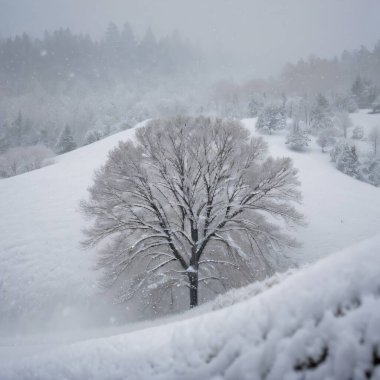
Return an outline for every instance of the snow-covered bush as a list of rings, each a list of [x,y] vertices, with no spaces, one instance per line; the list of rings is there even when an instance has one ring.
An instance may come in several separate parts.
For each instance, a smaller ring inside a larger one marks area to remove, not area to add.
[[[296,273],[297,269],[291,269],[283,273],[278,272],[262,281],[258,281],[251,284],[245,287],[240,288],[231,290],[224,294],[218,296],[212,301],[205,305],[205,308],[213,310],[219,310],[224,308],[247,300],[262,293],[271,288],[279,284],[284,280],[295,273]]]
[[[371,156],[362,164],[361,171],[363,179],[367,182],[379,188],[380,184],[380,159],[376,159],[372,156]]]
[[[37,169],[52,163],[54,155],[53,151],[42,145],[35,145],[35,146],[11,148],[7,150],[4,154],[0,156],[0,177],[9,177]]]
[[[347,142],[340,140],[338,141],[337,141],[333,147],[330,152],[330,155],[331,161],[335,163],[339,155],[342,151],[343,149],[343,145]]]
[[[256,124],[256,129],[261,132],[267,134],[271,134],[277,130],[285,129],[286,125],[286,111],[282,103],[273,102],[266,105],[262,111],[261,111]]]
[[[359,126],[356,126],[353,130],[352,135],[352,139],[359,140],[363,139],[364,135],[364,132],[363,127]]]

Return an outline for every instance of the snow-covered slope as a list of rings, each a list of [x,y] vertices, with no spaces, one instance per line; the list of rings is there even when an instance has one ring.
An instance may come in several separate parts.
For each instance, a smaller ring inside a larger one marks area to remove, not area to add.
[[[56,158],[55,164],[32,172],[0,181],[0,263],[0,321],[8,320],[25,314],[24,327],[35,314],[39,316],[45,312],[51,313],[55,309],[58,314],[57,319],[63,316],[70,320],[70,313],[76,313],[73,304],[82,305],[90,300],[96,292],[97,275],[94,271],[94,251],[82,249],[80,243],[83,239],[82,230],[85,226],[83,218],[79,211],[79,201],[87,196],[86,191],[92,180],[94,170],[105,162],[109,150],[116,146],[118,141],[132,137],[135,130],[128,130]],[[48,319],[55,318],[50,315]]]
[[[0,378],[4,380],[23,379],[68,379],[72,380],[93,379],[219,379],[265,379],[269,380],[288,379],[380,379],[380,235],[374,238],[324,259],[284,280],[279,284],[248,300],[220,310],[162,326],[142,330],[128,334],[85,341],[53,348],[38,355],[20,355],[0,364]]]
[[[101,307],[102,300],[97,294],[96,282],[98,274],[93,269],[95,252],[91,250],[85,251],[81,249],[80,243],[85,222],[78,210],[78,201],[86,197],[86,189],[91,183],[93,171],[105,161],[108,151],[120,141],[133,137],[134,130],[128,130],[59,157],[54,165],[18,176],[0,181],[0,330],[9,330],[9,321],[15,321],[15,328],[19,331],[28,327],[35,329],[35,320],[43,320],[43,328],[65,324],[88,325],[89,321],[83,310],[95,315],[94,308],[104,309],[106,321],[110,317],[108,308]],[[315,260],[375,235],[380,229],[380,189],[353,179],[337,171],[330,163],[328,155],[323,155],[316,146],[307,153],[291,152],[284,143],[284,136],[266,136],[271,154],[277,156],[292,156],[299,171],[304,199],[301,210],[306,216],[308,226],[299,230],[295,235],[305,245],[293,254],[301,263]],[[359,114],[360,124],[380,123],[380,116]],[[245,125],[254,133],[255,120],[244,120]]]
[[[337,251],[370,237],[380,232],[380,189],[354,179],[338,171],[331,163],[329,154],[321,153],[321,149],[314,142],[307,152],[296,152],[291,150],[284,144],[285,138],[282,134],[272,136],[264,136],[268,142],[270,153],[275,156],[290,156],[294,161],[295,167],[299,168],[299,177],[302,183],[303,205],[301,209],[305,215],[308,223],[307,228],[299,229],[295,236],[303,243],[303,247],[298,252],[297,256],[301,262],[309,262]],[[354,120],[362,125],[372,126],[376,125],[380,126],[380,115],[370,115],[364,112],[350,115]],[[244,121],[245,125],[255,134],[255,119]]]
[[[294,274],[282,275],[266,284],[258,284],[230,293],[196,310],[160,321],[117,327],[107,327],[107,321],[113,322],[113,310],[103,305],[96,286],[97,274],[93,269],[95,251],[82,251],[80,243],[85,222],[78,211],[78,201],[86,197],[86,189],[91,183],[93,171],[105,161],[108,151],[120,141],[133,137],[134,130],[128,130],[57,158],[54,165],[29,173],[0,181],[0,337],[0,379],[151,379],[203,378],[228,379],[360,379],[365,378],[380,379],[380,302],[380,190],[342,174],[331,165],[328,155],[320,153],[319,148],[312,146],[309,152],[299,153],[288,150],[283,136],[267,136],[270,153],[275,156],[292,156],[299,172],[304,200],[301,210],[306,214],[308,226],[297,231],[296,237],[305,244],[292,254],[302,263],[315,261],[324,256],[328,257]],[[355,122],[362,125],[380,125],[380,115],[354,114]],[[90,328],[92,314],[97,315],[99,310],[104,310],[102,328]],[[43,330],[54,329],[55,333],[41,335],[37,331],[36,320],[43,321]],[[5,337],[12,323],[21,336]],[[244,124],[254,133],[255,120],[244,120]],[[57,327],[72,327],[71,333],[58,333]],[[28,329],[38,334],[22,336]]]

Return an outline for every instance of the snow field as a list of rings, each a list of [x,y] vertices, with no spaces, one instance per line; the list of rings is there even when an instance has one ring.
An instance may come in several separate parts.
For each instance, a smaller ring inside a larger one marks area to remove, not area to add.
[[[18,358],[0,365],[0,378],[5,380],[16,379],[103,379],[246,379],[367,379],[370,374],[372,379],[380,379],[380,365],[378,356],[380,347],[380,257],[378,249],[380,245],[380,235],[374,238],[324,259],[290,276],[277,285],[256,296],[227,308],[163,326],[150,328],[127,334],[66,345],[35,356]]]
[[[285,275],[271,284],[258,284],[225,294],[199,310],[158,322],[112,328],[113,310],[97,292],[98,273],[93,271],[95,251],[81,249],[82,231],[86,223],[78,211],[79,200],[84,199],[95,169],[105,162],[107,154],[118,142],[133,137],[131,129],[58,157],[52,166],[0,181],[0,303],[0,370],[0,379],[123,379],[213,378],[218,379],[302,379],[364,379],[369,370],[373,379],[380,379],[379,368],[370,366],[376,359],[380,328],[379,280],[380,276],[380,189],[356,180],[341,173],[330,163],[328,154],[322,154],[319,147],[313,144],[308,152],[300,153],[289,150],[282,135],[265,136],[271,156],[291,156],[299,172],[304,200],[300,209],[306,216],[308,226],[293,233],[304,247],[288,253],[301,264],[315,261],[338,251],[342,251],[292,275]],[[361,113],[351,116],[358,118],[361,125],[377,125],[380,116]],[[51,336],[38,334],[38,329],[57,331],[61,329],[70,330],[71,334]],[[255,119],[242,121],[254,133]],[[11,331],[10,326],[21,336],[5,337]],[[92,319],[100,310],[106,311],[96,321]],[[33,338],[25,332],[37,333]]]

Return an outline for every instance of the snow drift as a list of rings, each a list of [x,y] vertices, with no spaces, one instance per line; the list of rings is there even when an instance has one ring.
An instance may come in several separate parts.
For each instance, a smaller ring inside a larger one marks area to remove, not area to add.
[[[186,320],[119,336],[85,341],[60,347],[41,354],[29,357],[19,357],[0,365],[0,378],[4,380],[19,379],[126,379],[274,379],[380,379],[380,235],[374,238],[322,260],[312,266],[284,279],[281,283],[249,299],[218,311],[212,312]]]

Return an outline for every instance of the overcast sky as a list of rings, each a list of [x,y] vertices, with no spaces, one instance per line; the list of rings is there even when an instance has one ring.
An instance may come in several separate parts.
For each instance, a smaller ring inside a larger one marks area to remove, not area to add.
[[[77,32],[86,32],[99,37],[110,20],[121,26],[127,20],[135,30],[141,33],[150,25],[157,35],[167,34],[176,29],[202,47],[224,50],[244,61],[252,63],[252,71],[259,75],[275,74],[286,61],[295,61],[312,53],[325,57],[331,57],[340,54],[342,50],[359,48],[363,44],[371,48],[380,37],[380,0],[0,0],[0,35],[4,37],[11,34],[26,32],[39,36],[44,30],[51,30],[58,27],[68,27]]]

